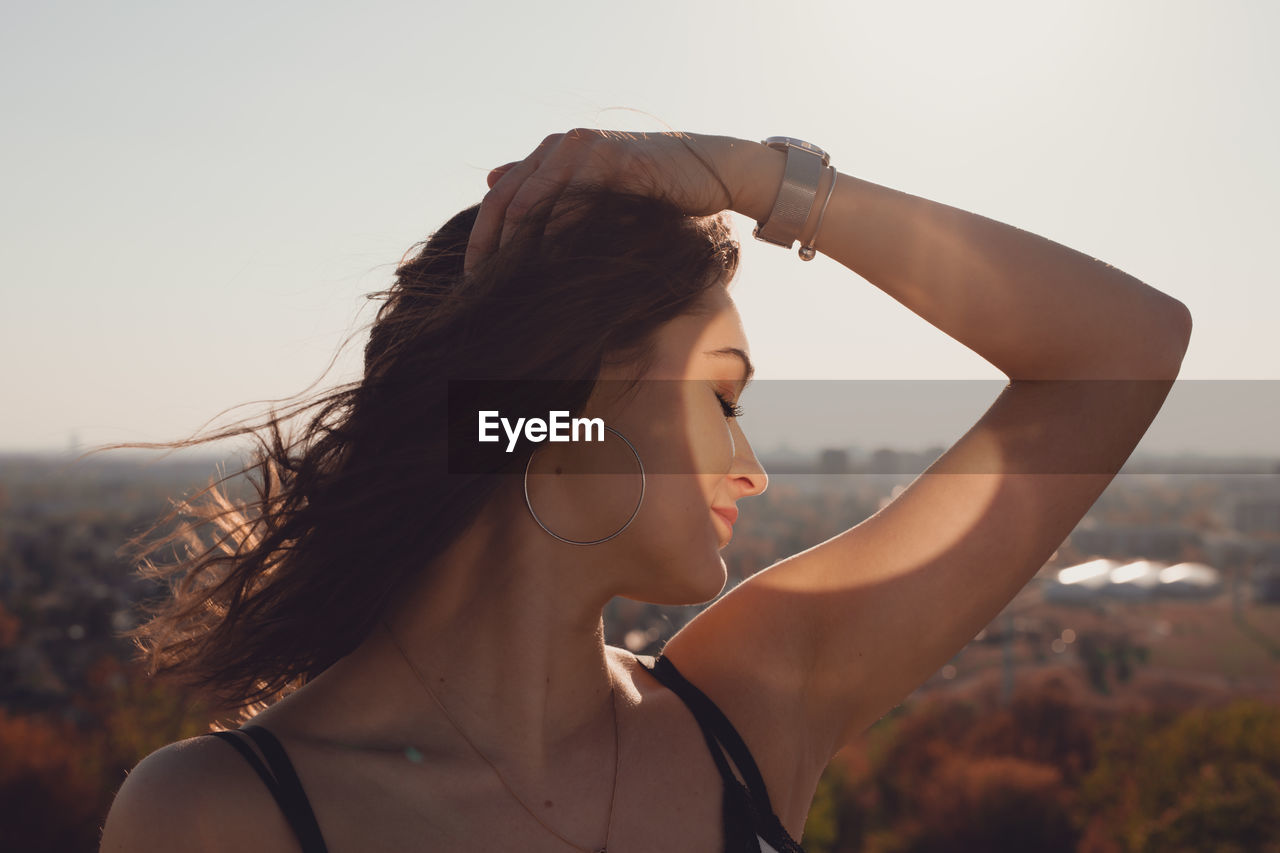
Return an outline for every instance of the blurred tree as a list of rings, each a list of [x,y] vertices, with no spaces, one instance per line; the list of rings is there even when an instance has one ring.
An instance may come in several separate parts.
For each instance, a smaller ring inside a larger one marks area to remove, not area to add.
[[[964,853],[971,851],[1022,853],[1031,849],[1040,853],[1072,853],[1080,836],[1071,816],[1071,792],[1064,786],[1061,773],[1055,767],[1008,756],[969,757],[956,755],[947,760],[932,776],[921,780],[914,827],[900,838],[899,846],[883,848],[883,853]]]
[[[1154,853],[1158,851],[1280,851],[1280,709],[1247,699],[1216,710],[1194,709],[1166,722],[1161,716],[1146,714],[1121,718],[1099,745],[1099,761],[1081,788],[1082,804],[1091,818],[1090,837],[1109,837],[1128,853]]]
[[[1112,693],[1111,676],[1116,682],[1124,683],[1130,680],[1138,663],[1145,662],[1149,656],[1149,649],[1145,646],[1134,643],[1127,633],[1112,633],[1093,631],[1080,633],[1074,645],[1076,654],[1084,668],[1089,683],[1097,692],[1108,695]]]
[[[99,837],[99,818],[103,803],[98,779],[93,776],[92,762],[86,762],[83,757],[92,752],[92,744],[72,726],[30,716],[12,716],[0,708],[0,837],[3,849],[28,853],[68,853],[97,850]]]
[[[2,601],[0,601],[0,651],[9,648],[15,644],[20,633],[21,622],[18,616],[7,610]]]
[[[73,700],[76,707],[97,722],[94,733],[101,774],[110,795],[123,783],[124,773],[153,751],[167,744],[208,732],[213,718],[207,705],[189,692],[147,676],[141,665],[135,662],[123,662],[105,655],[95,661],[88,670],[86,690]]]
[[[1218,853],[1261,853],[1265,851],[1280,851],[1280,787],[1275,776],[1256,763],[1242,762],[1221,768],[1214,764],[1203,764],[1200,772],[1187,781],[1176,803],[1145,827],[1139,850],[1143,853],[1214,850]]]
[[[842,766],[838,761],[828,765],[820,779],[807,817],[801,842],[807,853],[835,853],[835,843],[838,837],[847,837],[847,832],[842,833],[839,818],[841,802],[846,798]]]

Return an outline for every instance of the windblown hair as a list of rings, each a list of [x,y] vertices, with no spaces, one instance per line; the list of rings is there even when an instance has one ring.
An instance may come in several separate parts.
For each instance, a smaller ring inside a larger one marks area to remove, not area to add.
[[[734,278],[740,251],[726,214],[691,218],[666,197],[596,184],[575,184],[525,215],[510,242],[463,275],[464,254],[479,205],[462,210],[405,255],[390,287],[365,298],[382,299],[364,349],[364,376],[258,422],[176,442],[116,444],[104,447],[182,448],[249,433],[258,444],[243,469],[210,484],[120,547],[143,576],[163,583],[167,596],[141,605],[149,618],[120,636],[131,639],[150,673],[198,689],[246,717],[305,684],[360,644],[400,592],[464,531],[501,483],[495,475],[452,472],[446,462],[448,381],[451,377],[567,380],[566,408],[578,414],[606,363],[636,364],[638,377],[651,364],[653,332],[672,318],[698,311],[704,291]],[[258,499],[240,502],[218,486],[244,473]],[[185,557],[159,565],[147,556],[175,540],[185,544]],[[299,436],[282,437],[281,425],[302,412],[317,409]],[[204,543],[198,530],[213,523],[216,541]],[[156,538],[176,518],[175,530]]]

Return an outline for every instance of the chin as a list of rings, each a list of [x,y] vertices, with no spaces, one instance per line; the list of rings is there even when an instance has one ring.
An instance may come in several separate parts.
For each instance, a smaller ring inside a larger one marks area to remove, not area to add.
[[[710,557],[681,565],[676,575],[664,575],[660,586],[656,584],[634,596],[625,596],[649,603],[667,606],[686,606],[703,604],[714,600],[724,588],[728,577],[726,564],[714,551]]]
[[[723,590],[728,578],[727,566],[717,550],[712,561],[702,562],[696,574],[691,576],[690,580],[697,581],[695,587],[690,590],[691,599],[688,604],[700,604],[708,602],[716,598]]]

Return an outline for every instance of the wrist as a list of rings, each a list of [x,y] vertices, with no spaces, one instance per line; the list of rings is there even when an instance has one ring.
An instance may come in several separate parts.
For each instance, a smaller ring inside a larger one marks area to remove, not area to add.
[[[735,145],[735,149],[741,149],[737,163],[733,210],[758,222],[768,221],[780,191],[786,167],[788,153],[757,142],[745,142],[741,145]],[[833,168],[827,167],[822,171],[813,203],[805,223],[795,237],[800,246],[808,245],[819,226],[818,220],[832,182],[835,178]]]
[[[832,188],[832,184],[836,179],[836,171],[833,165],[824,168],[818,184],[814,202],[807,219],[797,238],[800,246],[808,246],[812,244],[815,237],[822,236],[817,233],[826,221],[824,217],[824,208],[827,215],[830,213],[830,205],[829,192]]]
[[[771,213],[783,180],[786,166],[786,153],[759,143],[744,140],[742,145],[735,145],[735,149],[739,149],[735,183],[731,185],[733,192],[732,210],[757,221],[765,221]]]

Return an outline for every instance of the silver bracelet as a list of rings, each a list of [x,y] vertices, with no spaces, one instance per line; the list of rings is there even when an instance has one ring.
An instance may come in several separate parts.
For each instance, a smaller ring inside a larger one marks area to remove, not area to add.
[[[798,252],[800,258],[805,261],[811,261],[816,255],[815,244],[827,206],[833,193],[838,173],[834,166],[831,165],[832,179],[817,221],[814,232],[809,241],[808,245],[801,246]]]

